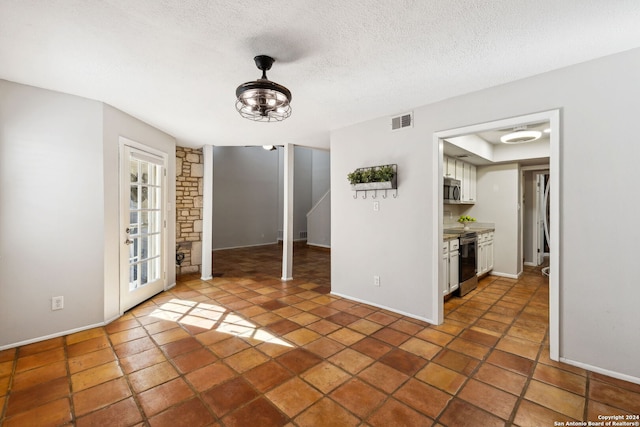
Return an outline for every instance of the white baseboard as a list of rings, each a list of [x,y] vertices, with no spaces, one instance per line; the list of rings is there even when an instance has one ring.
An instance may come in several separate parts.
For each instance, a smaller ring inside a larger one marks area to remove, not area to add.
[[[319,247],[329,249],[331,249],[331,247],[330,245],[326,245],[322,244],[311,243],[307,241],[307,245],[310,246]]]
[[[248,245],[238,246],[219,248],[215,248],[211,250],[216,251],[232,249],[248,248],[253,247],[267,246],[271,245],[278,244],[278,240],[274,242],[263,243]]]
[[[522,273],[516,275],[507,273],[498,272],[494,271],[490,271],[489,274],[490,275],[508,278],[514,279],[518,279],[521,275]]]
[[[587,364],[562,357],[560,357],[560,361],[564,363],[597,373],[618,379],[636,384],[640,384],[640,378],[617,372],[601,368]]]
[[[433,325],[439,324],[434,320],[419,316],[399,310],[386,306],[378,304],[365,300],[360,299],[338,293],[332,292],[331,291],[330,295],[334,295],[348,300],[362,303],[376,307],[408,317],[423,321]]]
[[[63,331],[52,334],[34,338],[6,345],[0,346],[0,351],[8,349],[26,345],[59,337],[72,334],[86,330],[104,326],[114,320],[120,317],[119,315],[113,319],[107,322],[103,322]]]

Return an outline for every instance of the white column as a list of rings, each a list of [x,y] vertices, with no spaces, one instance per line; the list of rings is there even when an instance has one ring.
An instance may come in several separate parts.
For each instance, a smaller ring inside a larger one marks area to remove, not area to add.
[[[293,262],[293,224],[294,202],[293,198],[294,194],[294,144],[286,144],[284,147],[284,189],[283,246],[282,269],[282,280],[292,280]]]
[[[212,223],[213,201],[213,145],[204,145],[203,150],[204,173],[203,182],[203,215],[202,238],[202,257],[201,266],[202,280],[208,280],[212,278],[212,238]]]

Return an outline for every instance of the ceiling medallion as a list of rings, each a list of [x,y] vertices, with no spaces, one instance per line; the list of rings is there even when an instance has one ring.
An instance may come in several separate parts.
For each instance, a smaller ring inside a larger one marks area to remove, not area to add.
[[[268,80],[266,75],[266,71],[271,69],[274,59],[265,55],[259,55],[254,58],[257,68],[262,70],[262,77],[255,81],[244,83],[239,86],[236,90],[236,109],[242,117],[255,121],[281,121],[287,118],[291,115],[291,109],[290,102],[292,97],[290,91],[284,86]]]

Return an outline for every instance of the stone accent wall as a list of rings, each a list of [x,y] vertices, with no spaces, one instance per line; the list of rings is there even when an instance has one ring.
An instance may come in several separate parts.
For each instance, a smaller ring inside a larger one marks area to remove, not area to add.
[[[201,267],[202,247],[202,218],[203,196],[203,180],[204,170],[202,150],[182,147],[176,147],[176,243],[177,247],[176,252],[184,254],[184,259],[177,270],[177,274],[194,273],[199,272]]]

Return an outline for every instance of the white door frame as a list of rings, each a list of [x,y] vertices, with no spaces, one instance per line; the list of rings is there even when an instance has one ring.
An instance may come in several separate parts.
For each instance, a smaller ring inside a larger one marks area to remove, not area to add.
[[[162,275],[162,290],[168,290],[167,273],[168,268],[167,261],[168,248],[167,221],[169,203],[168,196],[168,180],[167,176],[169,155],[165,152],[148,146],[121,136],[119,140],[119,212],[118,229],[119,241],[118,245],[119,249],[119,285],[118,289],[119,293],[119,309],[120,315],[124,314],[122,287],[122,265],[124,257],[123,252],[123,243],[126,238],[125,227],[122,221],[122,206],[125,197],[122,193],[122,189],[124,184],[122,166],[125,160],[123,158],[126,146],[145,152],[158,157],[162,158],[164,173],[162,177],[163,182],[162,186],[163,190],[162,198],[163,198],[161,222],[163,230],[161,243],[162,247],[161,263]]]
[[[557,109],[452,129],[434,133],[433,140],[434,175],[433,180],[434,210],[433,214],[432,235],[438,237],[433,240],[433,253],[438,255],[432,260],[433,270],[432,283],[440,284],[440,261],[442,257],[443,216],[443,139],[450,138],[480,132],[548,121],[550,125],[550,160],[549,169],[551,178],[550,199],[550,264],[549,287],[549,330],[550,358],[555,361],[559,361],[560,349],[560,259],[560,235],[559,231],[560,215],[560,175],[559,171],[560,159],[560,110]],[[443,322],[444,316],[442,290],[439,286],[434,286],[432,295],[434,318],[439,324]]]

